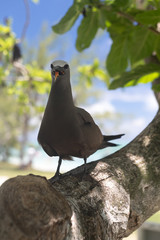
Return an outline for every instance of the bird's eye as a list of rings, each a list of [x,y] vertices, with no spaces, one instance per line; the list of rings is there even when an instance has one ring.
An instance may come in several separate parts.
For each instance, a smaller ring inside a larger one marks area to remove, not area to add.
[[[53,64],[50,65],[51,69],[53,69]]]
[[[68,69],[69,65],[67,64],[65,64],[64,67],[66,69]]]
[[[64,75],[64,71],[59,71],[59,75]]]

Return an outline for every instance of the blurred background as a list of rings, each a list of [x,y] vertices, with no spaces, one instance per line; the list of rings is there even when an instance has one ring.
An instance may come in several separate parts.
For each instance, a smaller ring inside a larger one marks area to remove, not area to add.
[[[93,117],[105,135],[125,133],[124,137],[116,141],[119,145],[118,147],[105,149],[97,152],[87,160],[89,161],[97,160],[115,151],[124,146],[137,136],[148,124],[154,117],[158,109],[158,105],[151,87],[151,83],[138,85],[133,87],[125,88],[119,88],[115,90],[108,90],[107,86],[109,78],[105,68],[105,62],[106,56],[109,52],[112,44],[112,40],[106,31],[99,30],[91,46],[82,52],[78,52],[75,47],[75,43],[77,34],[77,27],[81,20],[81,16],[77,21],[73,27],[66,33],[62,35],[58,35],[52,31],[52,26],[58,22],[64,15],[73,2],[72,0],[42,0],[38,1],[34,0],[1,0],[0,17],[0,185],[8,178],[21,174],[33,173],[43,175],[47,177],[52,177],[57,166],[57,157],[50,158],[42,150],[37,141],[37,135],[47,100],[51,85],[50,64],[54,59],[63,59],[69,63],[71,70],[71,81],[74,100],[75,104],[86,109]],[[61,171],[64,172],[83,164],[83,159],[75,159],[75,161],[63,161]],[[159,213],[151,221],[160,221]],[[128,239],[137,239],[136,232]],[[90,75],[85,76],[86,71],[90,72]]]

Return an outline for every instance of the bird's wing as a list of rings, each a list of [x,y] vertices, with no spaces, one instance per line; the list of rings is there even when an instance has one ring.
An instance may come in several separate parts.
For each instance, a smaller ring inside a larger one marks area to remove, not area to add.
[[[82,131],[84,139],[84,143],[85,147],[83,148],[85,153],[84,155],[87,156],[89,156],[95,152],[100,146],[102,144],[103,138],[102,134],[99,128],[96,124],[91,116],[88,112],[81,108],[77,108],[76,106],[76,110],[80,126],[80,128]]]
[[[50,157],[53,156],[58,156],[57,152],[47,144],[43,144],[45,143],[41,144],[41,145],[43,149]],[[61,157],[63,158],[61,159],[66,160],[73,161],[73,158],[70,156],[66,155]]]
[[[51,147],[47,144],[45,143],[41,143],[43,144],[40,143],[43,149],[49,156],[58,156],[57,152]]]
[[[77,107],[75,107],[77,115],[80,121],[80,123],[85,124],[93,124],[94,122],[93,118],[91,116],[88,112],[81,108]]]

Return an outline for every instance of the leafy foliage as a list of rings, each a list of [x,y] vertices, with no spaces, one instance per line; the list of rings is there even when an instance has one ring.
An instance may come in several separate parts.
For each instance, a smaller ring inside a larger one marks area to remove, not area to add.
[[[0,25],[0,54],[1,58],[6,57],[4,58],[9,59],[11,51],[12,48],[15,40],[14,34],[11,31],[10,27],[8,26]]]
[[[95,36],[98,29],[98,13],[97,11],[93,12],[92,11],[88,11],[87,16],[87,18],[83,18],[82,22],[78,29],[78,34],[76,44],[77,50],[81,51],[90,46],[92,40]]]
[[[149,81],[153,81],[155,76],[159,76],[160,58],[160,33],[159,29],[160,21],[160,3],[156,0],[146,0],[142,2],[131,0],[120,0],[104,1],[98,0],[94,1],[84,0],[76,0],[59,23],[52,27],[56,33],[63,33],[71,29],[77,19],[81,15],[80,23],[77,34],[76,47],[78,51],[82,51],[90,46],[99,28],[103,29],[104,31],[108,31],[113,42],[108,56],[106,59],[106,67],[109,74],[112,78],[110,84],[110,88],[115,88],[134,85],[140,83],[146,83]],[[153,54],[158,59],[155,71],[146,63],[146,59]],[[88,80],[91,81],[91,76],[89,66],[84,66],[83,70],[87,75]],[[82,68],[79,69],[82,73]],[[88,74],[86,70],[88,67]],[[104,70],[103,74],[106,74]]]
[[[97,78],[103,81],[108,82],[109,85],[109,80],[108,75],[109,74],[105,73],[104,69],[100,68],[99,60],[97,59],[95,59],[93,63],[93,65],[91,65],[79,66],[78,71],[79,71],[81,75],[80,74],[80,78],[86,79],[86,82],[87,86],[90,86],[92,82],[92,78],[96,77]]]
[[[149,25],[153,25],[153,26],[159,22],[160,22],[160,9],[156,10],[152,10],[143,12],[136,15],[135,20],[143,24]]]
[[[62,34],[70,30],[72,26],[73,26],[79,15],[81,11],[81,9],[80,9],[78,4],[73,4],[67,12],[65,16],[63,17],[59,23],[52,27],[55,32],[59,34]]]
[[[115,39],[112,45],[111,50],[108,56],[106,64],[107,66],[107,68],[111,76],[114,76],[121,73],[127,68],[128,64],[128,51],[127,53],[126,49],[128,46],[128,41],[126,35],[122,35],[119,37],[115,38]]]
[[[122,73],[120,77],[117,78],[113,81],[111,83],[109,87],[111,88],[109,89],[115,89],[118,87],[123,87],[135,85],[139,83],[145,83],[152,82],[152,81],[160,76],[160,69],[158,65],[156,64],[147,64],[145,65],[140,65],[135,68],[134,68],[130,71]]]
[[[44,94],[49,91],[51,81],[51,77],[49,72],[43,69],[47,61],[46,55],[44,58],[46,61],[42,63],[41,59],[36,61],[32,61],[24,66],[21,62],[21,60],[14,63],[12,60],[13,48],[16,41],[15,35],[12,31],[10,25],[6,26],[4,25],[0,25],[0,64],[1,62],[0,71],[0,81],[1,87],[6,88],[8,93],[14,95],[15,98],[21,102],[21,104],[24,104],[23,108],[25,109],[30,102],[31,101],[30,96],[27,94],[32,91],[36,93]],[[40,46],[41,54],[43,51],[43,47]],[[44,46],[47,52],[47,47],[45,44]],[[37,53],[37,59],[39,59],[39,55]]]
[[[23,158],[24,152],[28,141],[27,141],[29,132],[36,126],[30,123],[30,121],[34,116],[38,117],[40,112],[44,111],[43,100],[43,95],[50,91],[49,90],[51,85],[51,77],[48,71],[44,70],[44,66],[48,59],[45,55],[43,58],[42,54],[44,54],[43,48],[45,48],[46,55],[49,42],[49,38],[47,38],[47,44],[45,40],[44,40],[42,45],[39,47],[41,51],[41,56],[43,60],[42,62],[38,53],[36,58],[41,60],[33,61],[32,62],[32,58],[26,65],[23,64],[22,59],[13,59],[13,51],[15,44],[17,41],[15,35],[11,29],[10,22],[6,25],[0,25],[0,93],[1,102],[0,107],[1,114],[0,125],[0,135],[3,136],[0,143],[1,156],[5,161],[9,156],[12,148],[19,148],[20,157]],[[52,37],[52,43],[53,41],[53,35]],[[5,104],[3,103],[5,98]]]

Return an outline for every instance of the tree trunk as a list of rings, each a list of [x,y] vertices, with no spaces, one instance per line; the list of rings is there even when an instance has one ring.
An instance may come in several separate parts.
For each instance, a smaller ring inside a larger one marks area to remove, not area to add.
[[[62,240],[119,240],[130,234],[135,230],[150,216],[160,209],[160,110],[154,119],[144,131],[125,147],[113,154],[98,161],[87,164],[86,174],[83,173],[83,166],[77,168],[62,176],[60,180],[51,185],[44,177],[30,175],[26,176],[19,176],[5,182],[0,189],[0,239],[7,240],[11,239],[19,240],[40,239],[47,240],[51,239]]]

